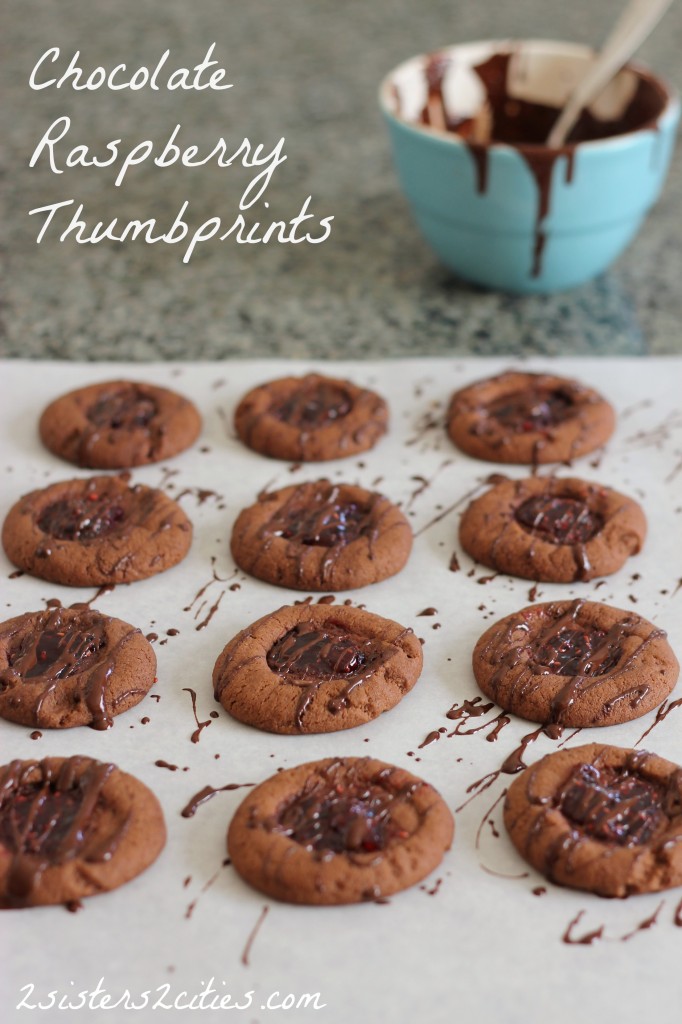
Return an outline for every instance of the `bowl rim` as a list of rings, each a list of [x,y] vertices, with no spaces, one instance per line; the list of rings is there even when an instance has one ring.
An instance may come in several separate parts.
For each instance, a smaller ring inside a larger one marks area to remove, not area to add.
[[[395,74],[434,55],[480,46],[495,46],[495,52],[505,52],[521,44],[531,44],[538,47],[546,47],[548,51],[559,50],[564,53],[587,56],[596,53],[595,47],[575,42],[530,38],[521,39],[509,37],[502,39],[478,39],[444,46],[432,51],[413,55],[393,67],[381,80],[378,90],[378,102],[385,117],[401,127],[414,133],[455,147],[470,146],[468,141],[451,132],[400,117],[391,109],[392,87]],[[656,73],[645,63],[638,61],[629,61],[623,66],[639,75],[645,74],[656,82],[666,94],[667,98],[664,106],[653,122],[616,135],[564,144],[560,148],[553,149],[541,143],[529,143],[515,144],[493,140],[475,144],[479,149],[528,151],[535,153],[565,153],[579,148],[596,149],[618,147],[634,141],[637,137],[659,131],[664,121],[676,119],[680,113],[680,98],[676,89],[664,78]]]

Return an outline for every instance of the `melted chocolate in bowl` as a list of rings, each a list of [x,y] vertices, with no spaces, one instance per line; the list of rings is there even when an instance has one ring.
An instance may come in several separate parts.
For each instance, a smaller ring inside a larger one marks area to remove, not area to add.
[[[284,401],[273,404],[270,408],[270,413],[287,424],[299,429],[317,428],[345,417],[351,411],[352,403],[345,389],[323,382],[317,382],[313,384],[304,384],[299,387]]]
[[[373,659],[370,652],[361,650],[362,645],[369,646],[369,641],[354,636],[337,627],[329,626],[321,629],[311,621],[299,624],[279,638],[267,654],[267,665],[279,674],[301,677],[323,678],[327,680],[346,678],[369,668]]]
[[[107,645],[103,636],[97,636],[74,625],[63,624],[58,621],[44,629],[36,635],[30,634],[24,637],[16,649],[10,651],[8,655],[9,666],[25,679],[48,677],[55,679],[66,679],[81,670],[82,663]]]
[[[536,662],[554,674],[564,676],[588,676],[595,677],[603,675],[615,668],[619,661],[622,653],[619,645],[610,643],[606,631],[588,627],[580,628],[562,628],[539,648],[534,657]]]
[[[517,97],[510,92],[510,65],[515,55],[514,51],[494,53],[485,61],[470,68],[484,88],[484,101],[490,113],[491,122],[486,142],[525,146],[543,147],[560,111],[559,107]],[[634,94],[619,116],[611,120],[598,119],[587,109],[583,110],[568,140],[569,144],[611,137],[651,126],[664,110],[668,97],[662,86],[650,75],[639,70]],[[442,106],[447,129],[466,139],[471,138],[475,125],[475,117],[462,117],[447,110],[443,89],[444,80],[455,60],[446,53],[436,53],[430,57],[424,70],[429,98],[438,100]],[[419,116],[420,123],[432,124],[432,107],[427,103]]]
[[[72,497],[58,500],[45,508],[38,519],[38,526],[45,533],[58,539],[72,541],[86,541],[106,536],[119,529],[125,521],[126,513],[119,500],[108,495],[100,495],[89,491],[84,497]]]
[[[584,544],[597,534],[605,524],[600,514],[591,510],[585,502],[570,498],[537,495],[526,500],[515,510],[515,519],[521,526],[550,543],[558,545]]]
[[[393,840],[407,838],[416,825],[410,830],[406,829],[403,821],[397,821],[393,814],[398,805],[403,806],[411,791],[398,790],[391,786],[391,773],[382,772],[368,781],[356,767],[337,763],[329,768],[323,776],[313,776],[299,793],[282,805],[276,814],[273,828],[318,855],[345,853],[371,853],[385,850]]]
[[[87,417],[90,422],[100,429],[129,430],[146,427],[157,413],[158,409],[156,402],[152,399],[139,393],[136,388],[126,388],[99,398],[87,411]]]
[[[593,839],[618,846],[639,846],[646,843],[668,823],[668,818],[663,809],[664,792],[660,786],[626,769],[600,768],[588,763],[575,769],[561,793],[558,806],[565,817],[583,833]]]
[[[535,221],[532,278],[541,275],[546,236],[542,225],[551,208],[552,181],[556,160],[561,157],[565,160],[565,180],[569,184],[573,181],[575,148],[577,144],[623,135],[644,129],[654,129],[669,100],[667,89],[653,76],[639,67],[635,72],[635,92],[611,120],[598,118],[588,110],[583,110],[565,145],[557,149],[549,149],[545,143],[550,131],[559,115],[561,106],[557,99],[554,106],[542,101],[542,96],[528,100],[528,71],[523,59],[538,53],[537,44],[518,44],[514,50],[494,53],[476,65],[468,64],[469,74],[474,77],[483,94],[476,110],[472,112],[470,102],[465,115],[448,107],[444,85],[450,70],[456,67],[461,72],[463,63],[455,50],[451,56],[447,51],[431,55],[419,71],[425,78],[427,100],[415,121],[455,134],[469,149],[475,168],[478,193],[488,193],[490,150],[498,144],[515,146],[525,161],[537,187],[538,196]],[[400,115],[403,100],[398,89],[394,87],[395,110]],[[551,43],[546,57],[553,52]]]
[[[573,417],[576,413],[576,407],[571,398],[559,389],[554,390],[543,388],[530,388],[504,396],[489,404],[487,408],[488,415],[498,422],[501,426],[518,434],[548,430]]]
[[[370,526],[367,509],[353,502],[340,502],[328,501],[315,507],[295,507],[282,509],[274,522],[276,534],[288,540],[294,540],[305,545],[317,545],[327,547],[350,543],[369,531]]]

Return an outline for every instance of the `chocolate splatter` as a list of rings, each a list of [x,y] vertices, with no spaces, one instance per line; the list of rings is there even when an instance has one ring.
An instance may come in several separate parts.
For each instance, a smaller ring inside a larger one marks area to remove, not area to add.
[[[264,922],[269,910],[268,905],[264,905],[260,914],[251,932],[248,937],[241,956],[241,963],[245,966],[250,966],[250,956],[253,944],[258,933]]]

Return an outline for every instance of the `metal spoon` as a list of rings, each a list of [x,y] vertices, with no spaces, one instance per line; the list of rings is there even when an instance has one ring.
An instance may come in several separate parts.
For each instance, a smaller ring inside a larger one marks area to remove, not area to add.
[[[585,76],[570,95],[547,139],[547,147],[558,148],[562,146],[579,117],[582,110],[593,100],[640,46],[670,6],[673,0],[631,0],[609,35],[601,51]]]

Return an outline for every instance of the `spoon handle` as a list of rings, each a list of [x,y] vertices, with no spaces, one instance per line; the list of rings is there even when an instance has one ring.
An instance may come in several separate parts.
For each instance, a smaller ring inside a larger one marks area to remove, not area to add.
[[[547,146],[557,148],[563,145],[583,109],[592,101],[647,37],[671,4],[673,0],[632,0],[621,15],[589,71],[573,91],[548,137]]]

